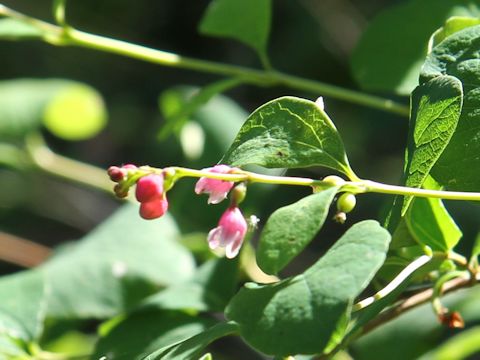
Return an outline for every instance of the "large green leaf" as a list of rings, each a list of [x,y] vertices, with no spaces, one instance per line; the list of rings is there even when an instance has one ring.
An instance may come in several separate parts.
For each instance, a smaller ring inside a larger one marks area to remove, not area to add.
[[[348,162],[343,143],[333,123],[325,112],[318,105],[311,101],[293,97],[282,97],[269,102],[257,109],[249,116],[229,149],[221,161],[234,166],[240,166],[248,164],[257,164],[269,168],[295,168],[319,165],[328,167],[349,175],[353,174]]]
[[[268,274],[276,274],[281,270],[307,246],[322,226],[328,214],[330,206],[339,187],[333,187],[328,189],[306,197],[295,203],[281,208],[277,210],[271,215],[262,231],[257,253],[257,261],[260,268]]]
[[[240,41],[253,48],[259,53],[263,59],[266,55],[266,49],[270,30],[271,18],[271,0],[213,0],[209,6],[199,26],[199,31],[204,34],[221,37],[229,37]]]
[[[238,331],[238,325],[232,322],[218,324],[197,335],[194,336],[182,342],[177,345],[164,347],[156,351],[143,359],[144,360],[155,360],[159,359],[166,360],[195,360],[199,358],[204,348],[212,342],[222,337],[234,334]]]
[[[238,261],[224,258],[208,261],[199,268],[191,279],[185,282],[173,285],[146,299],[142,304],[141,308],[148,308],[178,310],[212,311],[219,312],[223,311],[228,302],[234,293],[237,284],[238,268]]]
[[[107,356],[108,360],[140,360],[160,348],[163,348],[187,339],[195,335],[203,332],[213,324],[213,320],[208,318],[196,317],[179,312],[170,312],[155,310],[138,311],[128,315],[121,321],[114,326],[106,335],[102,336],[96,346],[95,352],[91,359],[99,359],[103,356]]]
[[[20,138],[40,127],[43,123],[51,132],[60,137],[69,140],[77,140],[89,138],[98,133],[104,126],[106,122],[106,111],[101,97],[97,91],[87,85],[68,80],[54,79],[43,80],[35,79],[20,79],[0,82],[0,138]]]
[[[478,110],[480,103],[480,59],[478,59],[478,44],[480,40],[480,26],[476,25],[457,32],[446,39],[434,48],[427,58],[422,71],[421,82],[427,82],[432,78],[444,75],[450,75],[456,77],[462,82],[464,95],[462,112],[456,129],[448,145],[431,171],[433,177],[441,184],[452,190],[475,191],[480,190],[480,179],[478,175],[480,171],[480,114]]]
[[[451,76],[438,76],[417,87],[412,95],[412,109],[405,170],[405,185],[409,187],[421,187],[433,167],[450,141],[457,126],[462,106],[462,85],[459,80]],[[405,196],[402,208],[402,216],[406,212],[413,196]]]
[[[354,76],[362,88],[369,90],[393,91],[399,94],[408,95],[418,84],[418,76],[428,48],[427,46],[430,35],[444,23],[452,15],[478,17],[480,13],[478,0],[411,0],[402,2],[382,12],[372,21],[362,37],[352,56],[351,65]]]
[[[14,338],[21,339],[28,342],[37,339],[40,335],[43,329],[43,320],[45,316],[47,303],[46,296],[47,289],[43,274],[38,271],[29,271],[3,277],[0,280],[0,336],[5,335]]]
[[[48,315],[57,318],[107,318],[129,309],[160,287],[175,284],[188,278],[192,275],[194,267],[192,256],[176,240],[179,234],[173,221],[168,215],[157,221],[146,221],[139,218],[137,206],[127,204],[120,209],[115,214],[87,236],[79,245],[61,252],[42,267],[51,288]]]
[[[368,284],[385,259],[390,239],[389,233],[376,222],[369,220],[355,224],[347,231],[320,260],[302,274],[268,285],[247,284],[232,300],[227,308],[226,317],[239,323],[241,334],[250,345],[267,354],[281,355],[322,353],[340,342],[346,328],[353,301]]]

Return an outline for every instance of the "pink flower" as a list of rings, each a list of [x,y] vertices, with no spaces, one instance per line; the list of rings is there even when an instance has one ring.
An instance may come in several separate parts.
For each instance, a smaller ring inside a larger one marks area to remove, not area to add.
[[[234,186],[234,182],[227,181],[202,177],[197,181],[195,188],[195,193],[198,194],[205,193],[209,194],[208,204],[216,204],[220,202],[226,198],[228,193],[232,188]],[[216,165],[215,167],[203,169],[204,171],[208,171],[214,173],[219,173],[226,174],[230,172],[232,168],[226,165]]]
[[[137,200],[141,203],[140,208],[140,216],[145,219],[149,220],[158,218],[164,215],[168,208],[168,201],[164,192],[163,185],[164,180],[163,175],[151,174],[140,178],[137,182],[135,195]]]
[[[144,202],[148,202],[155,199],[161,198],[163,194],[163,176],[156,174],[152,174],[141,177],[137,182],[135,195],[137,200],[142,203]]]
[[[233,258],[238,254],[247,230],[247,223],[239,208],[235,206],[230,206],[223,214],[220,219],[217,227],[211,230],[208,235],[209,248],[214,249],[220,247],[226,247],[226,258]]]
[[[146,202],[142,202],[140,206],[140,216],[147,220],[155,219],[160,217],[164,215],[168,208],[168,202],[165,196],[164,198],[159,198]]]

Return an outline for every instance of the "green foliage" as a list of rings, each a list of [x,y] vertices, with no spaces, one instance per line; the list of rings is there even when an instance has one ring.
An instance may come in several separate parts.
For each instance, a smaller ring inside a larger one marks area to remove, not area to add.
[[[295,203],[278,209],[271,215],[263,229],[257,251],[257,261],[260,268],[268,274],[276,274],[281,270],[305,248],[310,243],[325,221],[329,211],[330,206],[339,187],[333,187],[328,189],[306,197]]]
[[[38,270],[25,272],[18,275],[3,278],[0,282],[0,293],[3,299],[0,308],[0,323],[4,333],[29,341],[38,338],[41,334],[44,318],[67,319],[103,319],[114,316],[131,308],[160,287],[183,281],[191,276],[194,267],[192,256],[175,241],[178,235],[174,222],[167,217],[158,222],[147,222],[140,220],[136,214],[137,210],[133,205],[126,205],[107,221],[76,245],[69,246],[63,249]]]
[[[480,19],[471,17],[459,16],[454,16],[446,20],[443,26],[433,33],[429,41],[429,50],[433,49],[437,45],[451,35],[465,28],[473,26],[480,24]]]
[[[411,234],[418,243],[429,246],[432,250],[436,251],[447,252],[453,249],[460,239],[463,234],[451,217],[440,199],[428,198],[416,198],[405,217],[407,226]]]
[[[450,338],[443,344],[436,349],[426,354],[419,359],[421,360],[461,360],[480,354],[480,326],[476,326]]]
[[[178,360],[198,358],[201,353],[206,346],[217,339],[226,336],[236,333],[238,330],[238,326],[232,322],[218,324],[197,335],[194,336],[178,344],[172,346],[168,346],[158,350],[143,359],[144,360],[155,360],[159,359],[166,360]]]
[[[256,110],[248,117],[231,146],[221,161],[234,166],[241,166],[249,164],[255,164],[270,168],[295,168],[319,165],[334,169],[351,176],[353,172],[349,165],[343,143],[333,123],[325,112],[312,101],[293,97],[283,97],[267,103]]]
[[[427,54],[428,37],[450,17],[455,15],[462,16],[478,17],[480,13],[478,1],[474,0],[409,0],[387,9],[379,14],[370,24],[361,39],[351,58],[352,71],[361,87],[368,90],[393,91],[399,94],[407,95],[417,86],[420,69]]]
[[[480,70],[478,66],[477,49],[476,43],[480,37],[480,26],[473,26],[453,34],[433,49],[427,58],[423,68],[421,82],[427,82],[432,78],[444,75],[450,75],[459,79],[463,85],[463,109],[455,132],[446,148],[432,170],[432,175],[439,183],[452,190],[475,191],[480,190],[480,180],[478,176],[480,168],[480,158],[478,154],[480,150],[480,131],[477,124],[480,116],[476,110],[479,103],[478,94]]]
[[[351,227],[320,260],[302,274],[271,285],[248,284],[233,298],[226,311],[226,316],[239,323],[241,334],[250,345],[267,354],[283,355],[321,353],[330,349],[340,341],[345,331],[353,301],[368,284],[376,272],[384,262],[390,239],[390,235],[374,221],[363,221]]]
[[[101,337],[97,344],[94,355],[91,358],[99,359],[103,356],[107,356],[109,360],[138,360],[143,359],[157,349],[171,346],[176,343],[183,341],[195,335],[203,332],[213,324],[213,320],[196,316],[189,315],[179,312],[169,312],[149,310],[150,311],[138,311],[131,314],[111,328],[107,334]]]
[[[166,216],[159,221],[149,222],[140,219],[135,205],[126,205],[84,239],[78,246],[62,251],[46,264],[43,269],[51,287],[51,298],[49,302],[48,315],[57,318],[107,318],[129,309],[145,297],[151,294],[159,287],[177,283],[190,277],[194,268],[192,257],[185,249],[176,242],[178,231],[172,219]],[[81,285],[82,289],[80,293],[76,291]]]
[[[433,167],[448,144],[457,126],[462,107],[462,85],[459,80],[451,76],[438,76],[416,88],[412,95],[412,113],[410,123],[410,129],[406,159],[405,184],[410,187],[421,187]],[[402,216],[406,212],[413,196],[407,196],[404,200],[402,208]]]
[[[223,311],[229,300],[234,295],[238,274],[238,262],[234,260],[222,259],[211,260],[202,265],[196,272],[192,278],[182,283],[175,284],[156,294],[146,299],[141,306],[142,309],[147,308],[195,311],[214,311],[219,312]]]
[[[214,36],[232,38],[242,42],[256,50],[261,58],[265,58],[268,39],[270,31],[271,15],[271,0],[214,0],[210,4],[199,26],[199,31],[204,34]]]
[[[86,85],[69,80],[51,79],[47,80],[29,79],[4,81],[0,83],[0,138],[14,139],[23,137],[39,128],[43,123],[52,133],[66,140],[78,140],[90,138],[97,134],[106,124],[106,111],[101,97],[96,90]]]
[[[0,338],[9,337],[27,342],[38,339],[43,329],[43,322],[46,311],[46,306],[47,284],[42,273],[38,271],[30,271],[32,272],[21,273],[1,278],[0,283],[0,298],[2,299],[0,303]],[[0,350],[2,349],[0,344]]]

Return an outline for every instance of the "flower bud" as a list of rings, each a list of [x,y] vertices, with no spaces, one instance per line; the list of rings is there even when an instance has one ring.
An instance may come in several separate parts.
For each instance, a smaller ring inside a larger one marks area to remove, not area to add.
[[[157,198],[150,201],[140,203],[140,215],[143,219],[150,220],[158,218],[164,215],[168,208],[168,202],[165,196],[162,198]]]
[[[113,188],[115,195],[119,198],[124,198],[128,196],[129,189],[121,184],[119,183],[118,183],[114,186],[114,190]]]
[[[117,166],[110,166],[107,171],[108,174],[112,182],[121,182],[124,178],[126,174],[126,170]]]
[[[163,176],[156,174],[152,174],[141,177],[137,182],[135,195],[137,200],[142,203],[151,201],[162,197],[163,193]]]

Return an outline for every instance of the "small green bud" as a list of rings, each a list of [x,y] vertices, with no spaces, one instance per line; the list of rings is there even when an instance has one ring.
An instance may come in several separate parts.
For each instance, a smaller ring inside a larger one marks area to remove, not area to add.
[[[245,199],[247,191],[247,187],[246,187],[245,183],[241,183],[236,186],[236,188],[235,186],[231,192],[231,198],[232,204],[238,205],[239,204]]]
[[[330,175],[322,179],[322,181],[333,185],[336,186],[341,186],[345,184],[346,182],[344,179],[338,176],[334,175]]]
[[[354,194],[350,193],[344,193],[338,198],[337,203],[337,208],[339,212],[349,213],[350,212],[355,208],[356,202],[356,198]]]

